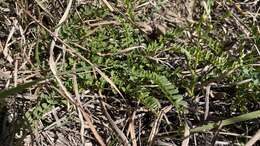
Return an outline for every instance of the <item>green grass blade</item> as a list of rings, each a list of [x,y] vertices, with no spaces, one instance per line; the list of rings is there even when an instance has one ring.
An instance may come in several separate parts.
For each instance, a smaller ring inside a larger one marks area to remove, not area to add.
[[[231,118],[221,121],[213,123],[209,123],[205,125],[191,129],[192,134],[193,133],[198,132],[205,132],[218,127],[220,122],[222,126],[225,126],[237,123],[258,118],[260,118],[260,110],[259,110],[252,112],[248,113],[235,117]]]
[[[34,81],[33,81],[26,83],[21,84],[16,87],[13,87],[8,89],[4,89],[0,91],[0,98],[5,98],[11,95],[16,94],[22,91],[23,91],[28,88],[39,83],[39,82],[43,80],[36,80]]]

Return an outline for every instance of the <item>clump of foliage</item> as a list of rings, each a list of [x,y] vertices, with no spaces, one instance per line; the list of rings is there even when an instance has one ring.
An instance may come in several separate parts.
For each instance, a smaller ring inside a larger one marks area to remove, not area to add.
[[[82,40],[80,45],[81,45],[90,50],[86,54],[87,58],[93,63],[95,64],[107,74],[120,90],[124,92],[124,95],[130,99],[136,99],[152,110],[157,110],[161,107],[160,100],[168,99],[171,103],[177,107],[182,106],[182,97],[179,93],[174,80],[172,81],[173,75],[168,67],[162,64],[155,62],[151,57],[156,54],[156,50],[161,49],[167,49],[164,43],[160,42],[160,40],[155,40],[147,43],[143,35],[135,28],[128,23],[121,17],[117,17],[118,21],[120,21],[120,25],[116,26],[107,26],[97,27],[97,31],[90,35],[86,35],[92,31],[87,26],[79,27],[80,26],[71,27],[72,23],[75,25],[77,20],[77,16],[74,16],[67,25],[62,27],[61,35],[67,40]],[[82,88],[103,89],[108,95],[116,92],[114,91],[105,90],[110,86],[105,80],[100,77],[95,77],[93,73],[78,76],[82,82],[78,85]],[[84,18],[109,17],[104,9],[94,8],[87,7],[81,10]],[[84,68],[91,72],[91,67],[87,64],[80,62],[78,64],[78,68]],[[69,64],[67,64],[66,69],[70,70],[75,61],[73,59],[69,59]],[[135,48],[125,52],[122,51],[128,49],[135,46]],[[92,9],[92,12],[87,10]],[[80,25],[80,20],[77,24]],[[88,13],[84,13],[86,10]]]

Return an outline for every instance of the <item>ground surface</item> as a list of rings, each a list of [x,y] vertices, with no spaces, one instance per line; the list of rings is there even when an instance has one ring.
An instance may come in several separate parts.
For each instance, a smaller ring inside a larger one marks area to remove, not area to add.
[[[154,0],[120,0],[102,1],[80,0],[75,1],[69,0],[1,0],[0,5],[0,109],[0,145],[7,146],[19,145],[32,146],[45,146],[54,145],[58,146],[125,145],[141,146],[152,145],[168,146],[177,145],[187,146],[222,145],[245,145],[250,139],[256,146],[260,144],[253,141],[253,137],[260,128],[259,113],[260,101],[260,25],[260,1],[247,0],[243,2],[234,0],[225,1],[173,0],[158,1]]]

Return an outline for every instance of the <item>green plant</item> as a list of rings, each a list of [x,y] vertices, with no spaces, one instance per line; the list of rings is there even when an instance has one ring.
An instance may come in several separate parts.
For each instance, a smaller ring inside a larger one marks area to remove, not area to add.
[[[66,100],[64,100],[61,98],[58,97],[60,96],[55,97],[56,92],[54,92],[49,94],[43,93],[39,96],[39,98],[37,104],[31,109],[25,113],[25,117],[27,122],[28,122],[31,127],[32,130],[36,130],[37,129],[38,121],[43,119],[44,114],[53,110],[56,110],[53,108],[60,107],[66,107]]]
[[[62,28],[61,36],[65,39],[73,40],[77,39],[82,40],[81,44],[86,48],[90,48],[92,50],[85,55],[92,62],[97,65],[108,75],[119,89],[124,92],[125,95],[130,98],[135,98],[151,110],[156,110],[161,107],[159,100],[163,99],[162,97],[169,100],[174,105],[177,107],[181,106],[182,101],[182,97],[178,94],[178,90],[171,78],[170,72],[166,72],[170,69],[161,64],[154,64],[154,61],[149,57],[156,55],[156,51],[164,48],[164,41],[159,42],[155,41],[150,43],[144,50],[143,47],[137,48],[131,51],[123,53],[118,53],[123,49],[136,46],[140,46],[140,44],[145,42],[144,38],[140,36],[140,32],[136,32],[135,28],[129,23],[122,21],[120,26],[105,26],[101,28],[93,34],[82,39],[82,34],[73,33],[74,31],[87,33],[89,27],[79,27],[75,24],[71,27],[70,23]],[[110,96],[111,92],[115,94],[116,92],[107,90],[109,86],[104,79],[94,76],[94,74],[90,72],[89,74],[79,76],[80,80],[79,87],[82,88],[87,86],[94,90],[100,89],[104,91]],[[94,13],[96,8],[89,8],[88,14],[83,12],[83,17],[88,18],[92,16],[92,10]],[[66,66],[66,70],[70,70],[74,62],[72,58],[69,58],[69,62]],[[80,67],[84,66],[89,67],[88,70],[91,71],[91,67],[80,61],[77,66]],[[67,82],[66,84],[68,88],[72,87],[71,82]],[[155,88],[150,88],[149,85],[159,86]],[[74,19],[78,18],[72,18],[71,22],[75,23]],[[100,13],[101,18],[105,13]],[[78,30],[74,30],[75,27]],[[125,30],[123,31],[117,31],[119,30]]]

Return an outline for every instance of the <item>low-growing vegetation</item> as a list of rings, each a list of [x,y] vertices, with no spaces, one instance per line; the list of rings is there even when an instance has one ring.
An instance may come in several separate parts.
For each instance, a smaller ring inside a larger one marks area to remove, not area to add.
[[[184,146],[193,145],[257,145],[260,113],[259,109],[260,95],[260,24],[259,9],[260,3],[256,1],[215,1],[211,0],[199,1],[193,0],[177,1],[123,0],[113,1],[79,0],[75,1],[53,0],[16,1],[12,0],[5,0],[0,3],[0,81],[0,116],[1,120],[0,135],[1,145],[71,145],[134,145],[180,145]]]

